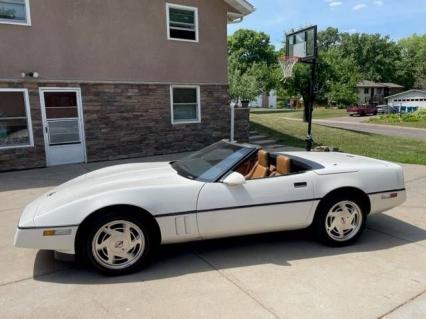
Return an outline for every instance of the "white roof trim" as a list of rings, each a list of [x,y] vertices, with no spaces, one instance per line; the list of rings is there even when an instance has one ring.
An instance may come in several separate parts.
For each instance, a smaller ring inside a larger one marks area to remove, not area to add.
[[[225,0],[225,2],[239,11],[240,11],[243,16],[248,15],[254,12],[255,11],[255,7],[245,0]]]
[[[386,99],[391,98],[398,96],[404,95],[408,93],[414,92],[418,92],[422,94],[426,95],[426,91],[424,90],[414,89],[413,89],[399,93],[389,96],[385,97]]]

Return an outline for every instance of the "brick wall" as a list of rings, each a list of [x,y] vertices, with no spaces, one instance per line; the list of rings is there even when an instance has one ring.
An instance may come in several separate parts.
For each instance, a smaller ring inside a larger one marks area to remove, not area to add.
[[[0,83],[0,87],[28,88],[30,96],[30,101],[35,147],[18,149],[0,150],[0,170],[7,170],[40,167],[45,166],[44,144],[38,88],[62,86],[67,87],[81,87],[82,96],[88,162],[156,155],[196,150],[224,138],[229,138],[230,132],[230,118],[229,101],[226,85],[201,85],[201,124],[171,125],[170,90],[169,85],[129,84],[59,83],[27,82],[18,81],[16,82]],[[236,109],[236,139],[241,142],[248,142],[249,128],[249,113],[247,109]]]

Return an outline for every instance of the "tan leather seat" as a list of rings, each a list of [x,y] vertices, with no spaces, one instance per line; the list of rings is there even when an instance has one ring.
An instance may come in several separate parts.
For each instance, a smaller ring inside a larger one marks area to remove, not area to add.
[[[263,150],[259,150],[257,155],[258,159],[256,163],[253,167],[252,169],[246,177],[247,180],[254,179],[264,178],[268,176],[269,174],[269,153]]]
[[[291,173],[291,159],[286,156],[282,155],[278,155],[277,158],[276,169],[272,174],[271,172],[271,176],[277,176],[286,175]]]

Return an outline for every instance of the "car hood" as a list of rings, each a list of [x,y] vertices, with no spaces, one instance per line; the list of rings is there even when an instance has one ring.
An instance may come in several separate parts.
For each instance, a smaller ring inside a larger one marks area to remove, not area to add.
[[[105,168],[91,172],[71,180],[59,186],[45,194],[37,202],[39,203],[37,211],[44,212],[55,209],[74,201],[92,197],[102,193],[113,192],[119,190],[137,188],[142,189],[146,188],[159,187],[166,185],[173,185],[186,184],[192,181],[178,175],[176,171],[171,167],[170,163],[164,162],[160,163],[145,163],[118,165]]]
[[[390,162],[370,158],[362,156],[336,152],[289,152],[288,155],[303,160],[312,167],[315,173],[322,175],[357,172],[363,169],[375,167],[394,167],[399,166]]]

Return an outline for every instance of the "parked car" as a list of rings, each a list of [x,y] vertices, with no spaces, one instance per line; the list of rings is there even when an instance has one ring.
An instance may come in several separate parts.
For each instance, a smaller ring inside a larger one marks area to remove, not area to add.
[[[387,105],[378,105],[377,108],[377,113],[379,114],[383,114],[385,113],[385,109],[389,106]]]
[[[349,106],[347,109],[348,114],[351,116],[357,115],[360,116],[373,115],[377,115],[378,111],[377,107],[376,106],[366,105],[355,105],[353,106]]]
[[[342,246],[354,243],[360,236],[365,227],[368,216],[388,210],[403,203],[406,197],[402,167],[396,164],[364,157],[341,153],[300,152],[270,153],[255,145],[232,143],[221,141],[178,161],[159,163],[142,163],[113,166],[89,173],[65,183],[41,196],[25,208],[19,221],[14,243],[19,247],[53,250],[68,254],[75,254],[78,260],[86,262],[107,275],[119,275],[135,271],[146,264],[158,245],[215,238],[307,228],[311,226],[319,240],[333,246]]]
[[[383,105],[382,108],[382,114],[394,114],[399,113],[399,111],[397,107],[395,107],[388,105]]]

